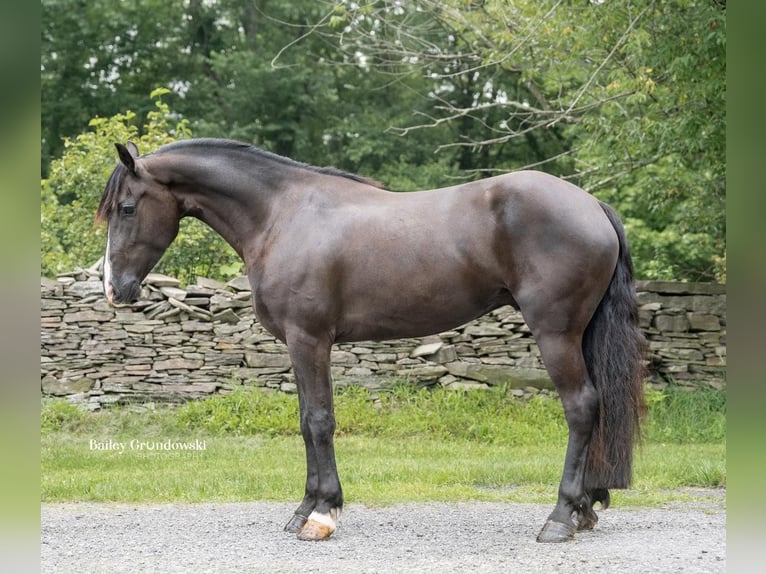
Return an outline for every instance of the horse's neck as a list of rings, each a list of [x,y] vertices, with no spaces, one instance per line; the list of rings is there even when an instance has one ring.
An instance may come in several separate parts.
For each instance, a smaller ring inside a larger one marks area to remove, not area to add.
[[[170,188],[179,201],[183,215],[198,218],[215,230],[245,259],[247,253],[253,251],[252,244],[257,241],[260,232],[267,227],[267,219],[271,211],[271,203],[276,192],[277,179],[269,169],[256,159],[244,158],[214,152],[207,156],[178,154],[158,155],[148,167],[151,173]]]

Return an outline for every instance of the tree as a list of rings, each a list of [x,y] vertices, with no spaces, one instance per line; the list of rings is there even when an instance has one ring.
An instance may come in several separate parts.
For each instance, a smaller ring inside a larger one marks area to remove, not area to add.
[[[388,187],[401,190],[429,188],[521,168],[541,169],[575,182],[616,207],[626,223],[639,277],[693,280],[725,277],[725,187],[724,182],[725,4],[711,0],[586,0],[323,0],[135,0],[131,2],[43,0],[43,170],[64,151],[63,142],[80,134],[91,117],[110,117],[130,109],[142,117],[152,106],[144,96],[159,85],[170,86],[173,110],[199,136],[232,137],[314,165],[333,165],[378,179]]]
[[[614,94],[628,93],[601,106],[598,113],[582,117],[573,136],[580,182],[603,198],[619,206],[634,242],[639,271],[646,278],[684,278],[694,280],[725,280],[725,13],[717,2],[693,1],[673,3],[647,2],[640,15],[640,25],[614,57],[617,63],[601,83],[594,87],[595,97],[605,99]]]
[[[186,57],[188,19],[184,17],[183,2],[160,0],[141,0],[137,2],[117,2],[105,0],[42,0],[41,82],[42,110],[42,175],[46,176],[49,162],[63,152],[65,137],[73,138],[85,128],[92,117],[109,117],[128,108],[142,115],[153,108],[145,96],[155,88],[184,80],[184,73],[194,66],[194,56]]]
[[[373,0],[359,3],[342,0],[334,4],[334,20],[317,31],[334,39],[346,53],[361,53],[384,72],[396,74],[418,72],[432,82],[425,121],[399,127],[404,134],[453,125],[458,138],[439,147],[462,147],[463,155],[490,158],[473,164],[483,173],[508,167],[498,149],[516,147],[509,160],[525,160],[513,167],[537,167],[572,180],[616,206],[625,219],[634,247],[638,275],[647,278],[682,279],[722,279],[725,275],[724,165],[725,4],[708,0],[688,0],[670,3],[651,0],[553,1]],[[471,162],[463,159],[459,165],[466,170]]]

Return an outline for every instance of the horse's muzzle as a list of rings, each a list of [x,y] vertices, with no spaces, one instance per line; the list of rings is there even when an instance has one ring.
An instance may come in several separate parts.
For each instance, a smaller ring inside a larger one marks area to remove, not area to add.
[[[140,290],[140,284],[136,281],[128,281],[121,285],[115,285],[114,282],[105,283],[104,290],[107,301],[112,307],[123,307],[128,306],[137,300]]]

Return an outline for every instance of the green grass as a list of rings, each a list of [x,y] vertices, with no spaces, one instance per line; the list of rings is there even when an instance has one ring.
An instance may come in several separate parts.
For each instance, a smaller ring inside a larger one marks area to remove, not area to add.
[[[302,497],[305,466],[302,440],[298,434],[297,398],[279,393],[246,391],[138,414],[126,406],[90,414],[59,400],[43,405],[41,435],[43,501],[199,502],[203,501],[298,500]],[[352,387],[338,392],[336,402],[338,425],[336,446],[339,469],[347,501],[381,505],[407,501],[452,500],[554,501],[566,444],[566,429],[559,399],[543,397],[520,401],[501,389],[468,392],[415,390],[399,387],[374,399],[363,389]],[[650,414],[646,427],[646,438],[636,455],[634,488],[614,493],[615,504],[657,504],[678,497],[678,488],[725,486],[725,394],[719,391],[686,392],[674,389],[649,393]],[[127,446],[123,453],[90,449],[91,441],[205,441],[204,451],[138,451]]]
[[[560,402],[547,397],[536,397],[523,402],[501,389],[494,389],[482,392],[417,389],[398,385],[390,392],[382,392],[374,399],[365,388],[352,386],[339,390],[336,397],[337,436],[366,435],[391,438],[426,437],[447,440],[461,439],[502,444],[523,444],[565,440],[566,427]],[[187,403],[177,414],[177,423],[186,430],[202,430],[216,434],[285,436],[299,433],[297,398],[276,393],[251,392],[243,391],[227,396]]]

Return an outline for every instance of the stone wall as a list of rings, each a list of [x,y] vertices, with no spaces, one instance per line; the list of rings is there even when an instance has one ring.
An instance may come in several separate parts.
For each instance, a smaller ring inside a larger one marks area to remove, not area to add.
[[[726,292],[725,285],[709,283],[686,283],[651,281],[638,281],[636,285],[640,310],[640,323],[649,341],[650,355],[650,372],[654,381],[673,381],[683,384],[705,384],[719,388],[725,387],[726,353]]]
[[[107,404],[130,402],[175,402],[227,392],[244,385],[294,392],[295,387],[285,346],[264,330],[253,316],[248,280],[242,276],[226,284],[206,279],[181,290],[178,280],[153,273],[147,278],[140,302],[130,307],[114,309],[104,299],[97,267],[62,275],[55,280],[41,279],[41,384],[43,396],[67,397],[95,409]],[[505,306],[463,327],[426,338],[336,345],[332,353],[332,372],[336,385],[361,384],[375,390],[402,380],[417,385],[440,385],[450,388],[482,388],[506,383],[518,394],[552,388],[537,346],[519,312]],[[724,386],[726,358],[725,333],[725,288],[721,285],[641,282],[637,284],[641,306],[641,323],[651,343],[651,381],[660,386],[670,379],[683,384]]]

